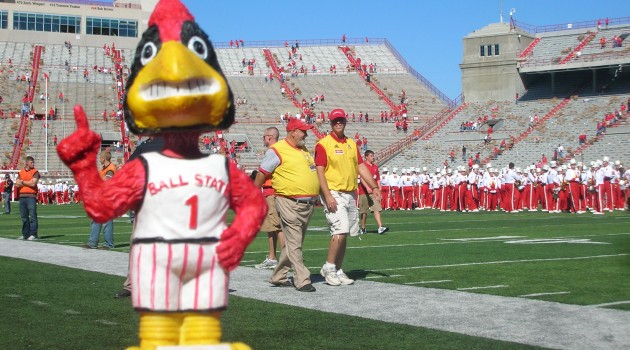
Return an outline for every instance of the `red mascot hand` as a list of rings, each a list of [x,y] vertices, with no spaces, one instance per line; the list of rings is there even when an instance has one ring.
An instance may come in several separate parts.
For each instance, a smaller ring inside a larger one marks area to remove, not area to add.
[[[77,127],[76,131],[61,141],[57,147],[57,151],[61,160],[76,174],[91,167],[96,167],[96,157],[99,151],[101,142],[101,138],[96,132],[90,131],[86,115],[81,105],[74,106],[74,114]]]
[[[221,236],[220,243],[217,248],[217,254],[221,265],[228,273],[238,267],[249,241],[245,240],[240,236],[238,231],[231,226],[225,229]]]

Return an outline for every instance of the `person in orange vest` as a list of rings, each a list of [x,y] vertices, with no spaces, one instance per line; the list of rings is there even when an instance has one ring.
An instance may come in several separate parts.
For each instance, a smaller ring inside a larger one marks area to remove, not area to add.
[[[22,240],[38,240],[37,196],[37,184],[40,178],[40,175],[38,171],[34,166],[34,158],[27,155],[24,168],[20,171],[17,179],[14,185],[18,188],[20,213],[22,221]]]
[[[113,223],[113,220],[110,220],[102,224],[92,221],[89,240],[84,246],[84,248],[93,249],[97,249],[98,247],[101,229],[102,227],[103,229],[104,244],[103,249],[109,249],[114,248]],[[101,168],[98,172],[103,180],[107,180],[112,177],[113,177],[117,170],[116,166],[111,161],[111,153],[108,151],[101,151],[100,158]]]

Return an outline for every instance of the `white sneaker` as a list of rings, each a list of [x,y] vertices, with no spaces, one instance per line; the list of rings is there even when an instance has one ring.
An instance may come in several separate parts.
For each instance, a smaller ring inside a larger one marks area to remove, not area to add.
[[[388,231],[389,231],[389,228],[387,227],[379,227],[378,230],[378,234],[383,234]]]
[[[254,266],[257,269],[275,269],[275,268],[277,265],[277,260],[272,260],[267,257],[266,257],[264,261],[261,263]]]
[[[340,279],[337,274],[337,271],[333,269],[325,269],[323,266],[321,270],[320,269],[320,273],[325,279],[326,283],[332,286],[338,286],[342,284],[341,280]]]
[[[30,236],[26,239],[29,241],[40,240],[36,237],[31,235],[32,236]]]
[[[336,274],[339,279],[341,283],[341,285],[350,285],[354,283],[355,282],[352,278],[351,280],[341,269],[339,270],[338,270]]]

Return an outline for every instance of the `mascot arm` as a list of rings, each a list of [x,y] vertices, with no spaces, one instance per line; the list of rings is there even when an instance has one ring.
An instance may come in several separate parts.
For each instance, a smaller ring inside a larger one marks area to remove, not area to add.
[[[236,167],[233,162],[229,162],[230,190],[230,206],[235,211],[235,216],[231,225],[225,229],[221,236],[220,243],[217,249],[219,260],[224,269],[231,271],[237,267],[244,254],[246,248],[256,236],[265,217],[267,212],[267,205],[260,189],[255,187],[253,183],[247,175]]]
[[[130,209],[136,209],[143,196],[146,179],[145,175],[146,171],[142,162],[138,158],[126,164],[111,178],[106,181],[102,180],[99,175],[93,176],[86,175],[81,181],[75,171],[75,177],[81,191],[85,209],[89,216],[96,222],[103,223],[107,221],[120,216]]]
[[[122,215],[125,211],[136,206],[140,202],[144,189],[145,176],[146,172],[142,163],[136,160],[128,163],[110,179],[106,183],[100,176],[97,167],[97,157],[101,143],[101,137],[89,128],[88,121],[82,106],[78,105],[73,109],[77,126],[76,131],[60,142],[56,148],[61,160],[73,171],[75,179],[81,191],[86,211],[91,218],[101,223]]]

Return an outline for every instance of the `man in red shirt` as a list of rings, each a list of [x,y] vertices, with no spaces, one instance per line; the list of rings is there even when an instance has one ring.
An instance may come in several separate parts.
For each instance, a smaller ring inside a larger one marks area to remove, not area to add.
[[[368,211],[372,211],[378,227],[377,233],[383,234],[389,230],[389,228],[383,226],[380,213],[382,209],[380,202],[374,199],[373,192],[364,179],[359,174],[360,184],[358,187],[359,199],[360,229],[360,234],[367,234],[366,226]],[[380,180],[380,173],[378,167],[374,162],[374,152],[368,149],[364,154],[364,163],[367,167],[372,175],[372,178],[375,180],[382,192]]]

